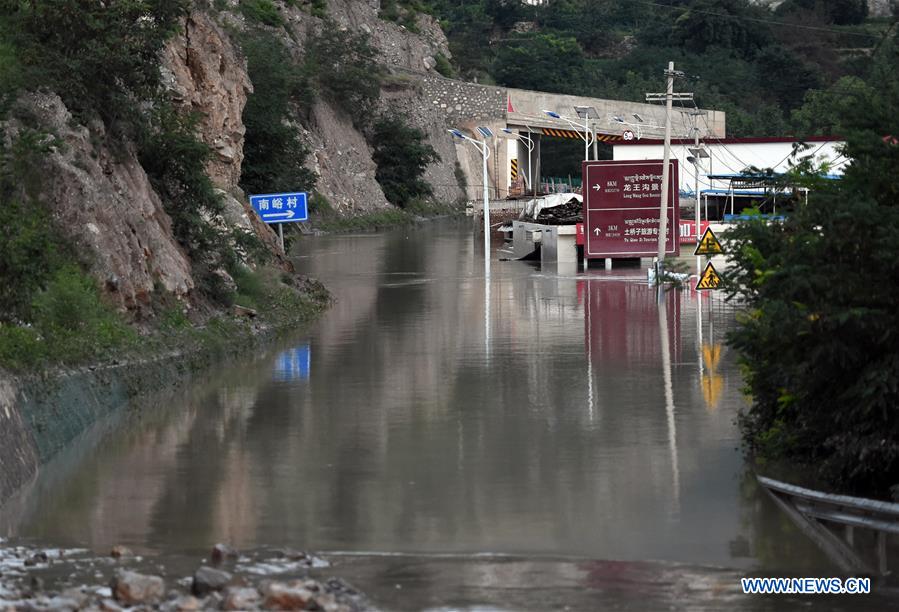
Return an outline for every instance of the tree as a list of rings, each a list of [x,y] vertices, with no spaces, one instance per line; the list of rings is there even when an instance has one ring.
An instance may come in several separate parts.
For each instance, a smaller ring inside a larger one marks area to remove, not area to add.
[[[508,41],[499,46],[493,65],[493,73],[499,83],[507,86],[553,92],[562,92],[571,93],[579,88],[584,64],[584,54],[576,39],[570,36],[562,37],[552,34],[525,35]]]
[[[861,90],[853,104],[835,108],[836,123],[846,129],[846,156],[852,160],[840,181],[821,180],[804,168],[792,180],[812,185],[809,204],[798,209],[784,223],[746,223],[729,233],[733,265],[728,271],[733,293],[746,305],[729,340],[740,352],[753,405],[740,418],[746,444],[762,459],[786,459],[809,468],[816,477],[846,492],[887,497],[899,493],[899,313],[894,305],[899,301],[899,178],[899,146],[891,134],[899,134],[899,78],[895,73],[899,53],[895,38],[884,45],[875,58],[871,79],[879,87]]]
[[[178,27],[188,8],[187,0],[124,0],[102,3],[91,0],[42,0],[38,2],[21,2],[17,0],[0,0],[0,30],[17,52],[18,61],[26,72],[19,81],[27,86],[47,85],[61,96],[69,108],[82,115],[99,116],[111,125],[134,114],[137,101],[144,100],[155,94],[160,84],[159,53],[164,43]]]
[[[805,64],[800,57],[783,46],[777,45],[771,45],[760,51],[756,59],[759,83],[765,83],[765,88],[782,108],[787,109],[794,108],[803,97],[808,90],[820,87],[821,81],[816,67]]]
[[[805,95],[803,104],[791,113],[791,122],[795,133],[800,136],[821,135],[840,135],[847,129],[843,124],[843,119],[859,109],[860,100],[870,97],[873,93],[867,83],[859,77],[847,76],[840,79],[827,89],[811,89]]]
[[[839,25],[857,24],[863,22],[868,14],[868,0],[787,0],[777,7],[777,15],[789,16],[800,19],[815,19],[825,23],[833,23]]]
[[[675,18],[673,32],[674,41],[689,50],[700,53],[711,47],[721,47],[741,55],[751,54],[770,39],[770,33],[765,25],[744,18],[758,16],[754,8],[739,0],[692,0],[685,11]]]
[[[375,61],[376,52],[370,44],[367,34],[343,31],[334,23],[326,22],[320,31],[308,39],[306,47],[305,70],[317,83],[320,93],[345,111],[358,124],[371,115],[380,94],[381,68]]]
[[[315,184],[315,175],[303,166],[309,151],[299,138],[297,128],[289,124],[291,102],[299,99],[309,105],[309,82],[293,67],[291,58],[286,48],[274,35],[264,30],[250,30],[243,40],[242,47],[248,61],[248,71],[254,90],[248,99],[242,115],[246,130],[240,187],[248,194],[309,190]]]
[[[439,154],[425,141],[425,134],[419,130],[408,126],[402,119],[396,116],[385,116],[378,119],[373,126],[373,159],[377,165],[376,178],[389,202],[400,207],[405,207],[414,200],[431,195],[432,188],[422,177],[428,165],[440,161]]]

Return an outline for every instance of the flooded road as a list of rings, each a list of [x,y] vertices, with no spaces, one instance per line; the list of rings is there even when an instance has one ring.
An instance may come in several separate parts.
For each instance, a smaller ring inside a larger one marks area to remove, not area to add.
[[[323,551],[425,554],[478,553],[680,563],[774,574],[832,575],[830,563],[758,491],[743,462],[734,418],[744,401],[736,358],[722,342],[735,314],[720,296],[702,296],[688,289],[658,296],[639,268],[580,272],[494,258],[491,275],[485,279],[480,238],[465,221],[446,221],[378,234],[303,238],[296,251],[298,269],[322,280],[338,300],[322,319],[305,332],[264,353],[251,356],[94,429],[50,463],[36,482],[0,512],[0,533],[20,539],[103,551],[120,544],[141,552],[203,553],[220,540],[241,548],[281,546]]]

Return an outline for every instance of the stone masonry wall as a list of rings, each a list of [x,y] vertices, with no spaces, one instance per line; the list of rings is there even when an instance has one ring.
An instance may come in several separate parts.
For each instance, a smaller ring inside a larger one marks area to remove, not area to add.
[[[428,104],[445,115],[447,125],[474,119],[484,120],[505,118],[507,106],[507,94],[504,88],[489,86],[449,79],[432,75],[420,75],[423,97]]]

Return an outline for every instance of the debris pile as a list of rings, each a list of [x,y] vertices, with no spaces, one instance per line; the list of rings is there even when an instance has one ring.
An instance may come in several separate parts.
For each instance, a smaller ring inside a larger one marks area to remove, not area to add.
[[[535,223],[547,225],[569,225],[582,222],[583,210],[582,198],[579,194],[568,193],[564,194],[555,194],[530,201],[520,216],[520,220]]]

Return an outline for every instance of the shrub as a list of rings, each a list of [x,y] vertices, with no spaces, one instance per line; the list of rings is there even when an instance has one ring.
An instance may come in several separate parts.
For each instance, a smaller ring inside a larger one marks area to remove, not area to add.
[[[46,284],[53,269],[58,266],[61,258],[62,242],[53,227],[51,218],[46,209],[36,198],[40,179],[38,160],[55,141],[42,133],[27,129],[21,131],[16,139],[6,146],[0,145],[0,226],[3,230],[0,234],[0,321],[28,320],[33,295]]]
[[[98,288],[92,279],[71,264],[59,269],[53,274],[46,287],[36,294],[31,305],[31,326],[0,325],[0,364],[15,369],[29,368],[52,362],[76,364],[108,355],[110,351],[127,346],[136,340],[136,334],[101,300]]]
[[[859,89],[852,105],[837,105],[832,119],[846,130],[845,156],[852,159],[840,181],[814,180],[808,205],[800,207],[785,222],[767,225],[759,221],[739,226],[730,236],[733,266],[726,272],[734,285],[731,291],[745,302],[746,309],[729,341],[740,351],[753,404],[740,420],[748,446],[762,459],[787,459],[807,467],[816,477],[849,493],[883,496],[899,492],[899,366],[899,283],[899,153],[899,147],[882,135],[895,125],[899,83],[894,72],[899,50],[895,40],[887,40],[875,55],[872,76],[878,88]],[[808,177],[800,176],[792,180],[804,182]]]
[[[269,26],[276,27],[283,25],[283,20],[277,8],[271,0],[241,0],[240,5],[240,12],[249,20]]]
[[[250,194],[303,190],[312,190],[316,176],[303,165],[308,153],[306,146],[301,142],[296,128],[288,124],[291,101],[298,101],[301,106],[310,107],[315,95],[307,77],[298,70],[283,43],[271,33],[254,29],[242,38],[242,46],[248,62],[248,71],[255,90],[249,98],[243,112],[243,119],[246,129],[244,150],[245,156],[242,168],[241,187]]]
[[[742,356],[753,406],[740,421],[748,443],[765,459],[785,458],[815,465],[819,476],[841,488],[867,494],[886,494],[889,487],[899,482],[899,350],[899,317],[894,306],[899,300],[899,286],[890,279],[899,278],[899,258],[894,245],[899,244],[899,208],[878,206],[869,200],[838,191],[826,196],[819,194],[813,206],[799,210],[784,224],[746,223],[730,234],[734,265],[727,273],[740,288],[747,307],[730,339]]]
[[[27,318],[31,297],[44,285],[56,263],[57,241],[46,215],[41,207],[24,207],[15,201],[0,202],[0,226],[3,230],[0,234],[0,314],[0,320],[10,321],[19,318]]]
[[[319,91],[351,117],[356,125],[363,125],[372,114],[380,93],[382,70],[375,61],[376,53],[365,34],[341,31],[335,23],[326,21],[320,31],[309,38],[305,60],[305,69],[318,86]]]
[[[101,116],[110,126],[123,119],[130,121],[138,112],[135,101],[155,96],[160,84],[158,54],[165,42],[177,28],[181,17],[187,13],[187,0],[155,0],[101,3],[90,0],[43,0],[39,2],[20,2],[13,0],[0,0],[0,31],[8,46],[14,47],[19,73],[18,82],[29,87],[46,85],[59,94],[71,110],[83,117]]]
[[[446,56],[438,52],[435,56],[436,63],[435,68],[439,74],[447,78],[455,78],[457,75],[455,70]]]
[[[421,178],[429,164],[439,161],[440,157],[434,149],[425,142],[425,134],[419,130],[408,126],[398,116],[389,116],[378,119],[373,128],[373,159],[377,165],[376,179],[381,186],[389,202],[404,208],[412,200],[433,194],[431,186]]]
[[[222,203],[205,171],[205,167],[210,155],[210,148],[196,138],[195,131],[197,116],[184,116],[169,106],[162,106],[156,112],[151,123],[142,134],[139,151],[140,160],[155,189],[161,196],[166,211],[172,219],[174,235],[195,261],[209,260],[223,251],[223,235],[209,221],[221,213]]]

